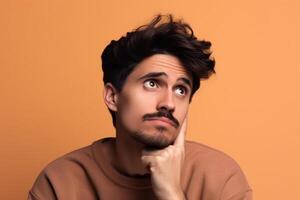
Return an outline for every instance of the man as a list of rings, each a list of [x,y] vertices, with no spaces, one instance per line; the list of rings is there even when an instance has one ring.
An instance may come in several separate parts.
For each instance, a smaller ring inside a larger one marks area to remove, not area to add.
[[[194,94],[200,86],[200,80],[209,77],[214,71],[215,62],[210,57],[210,42],[196,39],[189,25],[180,21],[174,21],[172,16],[158,16],[150,23],[137,29],[116,41],[112,41],[105,49],[102,55],[103,80],[105,84],[104,93],[104,100],[112,116],[114,126],[116,130],[116,138],[106,138],[99,140],[88,146],[65,155],[49,164],[41,173],[29,193],[29,199],[46,199],[89,200],[95,199],[108,200],[150,200],[154,199],[165,200],[252,200],[252,192],[242,171],[236,162],[222,152],[198,143],[185,141],[185,135],[189,105]]]

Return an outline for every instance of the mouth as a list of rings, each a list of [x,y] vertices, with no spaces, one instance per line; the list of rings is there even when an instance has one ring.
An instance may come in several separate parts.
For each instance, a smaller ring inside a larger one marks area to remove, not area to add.
[[[176,124],[172,121],[165,117],[155,117],[157,118],[153,118],[147,119],[147,120],[155,122],[162,124],[166,124],[171,126],[176,127]]]

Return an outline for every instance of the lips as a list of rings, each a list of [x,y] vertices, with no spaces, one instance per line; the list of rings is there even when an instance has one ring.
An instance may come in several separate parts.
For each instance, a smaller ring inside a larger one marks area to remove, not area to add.
[[[151,118],[147,120],[151,121],[155,121],[154,120],[160,121],[165,123],[169,123],[168,124],[175,127],[176,126],[175,123],[167,118],[163,117],[158,117],[160,118]]]

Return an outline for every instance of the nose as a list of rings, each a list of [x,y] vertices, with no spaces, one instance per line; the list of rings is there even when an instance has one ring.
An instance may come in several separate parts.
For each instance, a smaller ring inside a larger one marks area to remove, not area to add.
[[[171,91],[165,91],[164,93],[163,91],[160,97],[159,101],[157,105],[157,110],[165,109],[172,113],[175,111],[175,105],[173,97],[173,92]]]

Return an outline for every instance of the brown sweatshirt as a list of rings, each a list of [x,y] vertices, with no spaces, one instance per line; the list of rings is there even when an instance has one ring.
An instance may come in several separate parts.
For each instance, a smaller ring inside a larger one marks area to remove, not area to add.
[[[151,182],[149,177],[129,177],[121,174],[113,168],[108,160],[110,155],[106,153],[104,147],[106,142],[111,142],[115,138],[104,138],[93,143],[93,144],[67,154],[50,163],[39,175],[29,193],[28,200],[53,200],[53,199],[66,200],[156,200],[151,187]],[[194,142],[187,141],[185,145],[185,161],[182,173],[181,184],[187,200],[252,200],[252,191],[247,182],[246,178],[238,164],[232,158],[221,152],[205,145]]]

